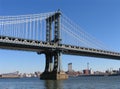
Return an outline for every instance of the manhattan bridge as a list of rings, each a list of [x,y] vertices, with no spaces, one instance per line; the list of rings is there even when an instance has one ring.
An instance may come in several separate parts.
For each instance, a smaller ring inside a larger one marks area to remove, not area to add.
[[[62,54],[73,55],[85,56],[102,58],[115,59],[119,60],[120,58],[120,53],[110,49],[104,45],[104,44],[93,37],[84,31],[76,24],[58,10],[59,11],[53,12],[44,13],[36,14],[21,15],[11,16],[0,16],[0,48],[2,49],[19,50],[36,52],[39,54],[45,54],[46,63],[44,72],[41,75],[41,79],[66,79],[69,77],[62,71],[61,64],[61,56]]]

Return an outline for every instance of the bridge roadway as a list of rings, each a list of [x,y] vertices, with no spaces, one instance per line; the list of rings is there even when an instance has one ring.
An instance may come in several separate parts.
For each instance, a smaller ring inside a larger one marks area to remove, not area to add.
[[[51,43],[42,41],[27,40],[25,39],[16,38],[3,36],[0,36],[0,48],[4,49],[19,50],[27,51],[31,51],[39,53],[43,53],[49,51],[60,51],[64,54],[72,55],[87,56],[93,57],[104,58],[115,59],[120,60],[120,53],[116,52],[109,51],[97,49],[91,48],[82,47],[70,45],[62,44]]]

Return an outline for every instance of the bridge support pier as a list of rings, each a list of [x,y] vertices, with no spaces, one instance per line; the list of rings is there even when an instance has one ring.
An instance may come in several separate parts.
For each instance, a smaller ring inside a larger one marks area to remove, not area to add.
[[[47,80],[56,80],[67,79],[68,77],[68,75],[64,72],[61,70],[60,56],[60,53],[56,52],[54,54],[50,53],[45,54],[46,56],[46,62],[45,71],[40,75],[40,79]],[[54,59],[54,68],[53,65],[53,57]]]
[[[53,73],[52,72],[50,73],[51,72],[45,73],[45,72],[40,75],[40,79],[47,80],[61,80],[68,79],[68,75],[63,72]]]
[[[40,76],[41,79],[55,80],[66,79],[68,78],[67,74],[61,70],[61,57],[60,59],[61,55],[61,51],[58,49],[54,49],[52,50],[48,51],[50,52],[45,52],[46,59],[46,63],[45,70]],[[46,41],[50,43],[50,42],[54,42],[56,45],[60,44],[61,39],[60,38],[60,17],[61,13],[59,11],[57,12],[53,15],[47,18],[46,21]],[[54,59],[54,67],[53,64],[53,57]],[[54,26],[54,29],[51,28]],[[55,25],[52,25],[53,24]]]

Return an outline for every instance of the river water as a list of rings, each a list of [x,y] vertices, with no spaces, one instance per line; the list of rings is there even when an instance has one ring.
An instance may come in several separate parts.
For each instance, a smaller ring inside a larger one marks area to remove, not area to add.
[[[106,76],[102,77],[74,77],[70,78],[67,80],[41,80],[38,78],[28,78],[12,79],[0,79],[0,89],[120,89],[120,76]]]

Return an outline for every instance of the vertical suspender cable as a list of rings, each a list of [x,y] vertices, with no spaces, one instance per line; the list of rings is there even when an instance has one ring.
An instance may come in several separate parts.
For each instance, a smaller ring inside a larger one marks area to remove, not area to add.
[[[27,32],[28,26],[27,28],[28,24],[27,18],[26,16],[25,23],[25,39],[27,39]]]
[[[43,36],[42,33],[42,28],[43,30],[42,25],[42,21],[40,19],[40,40],[42,41],[43,38],[41,37]]]
[[[37,16],[36,25],[36,39],[38,42],[38,18]]]
[[[31,26],[32,28],[31,24],[32,26],[31,21],[31,16],[30,19],[30,28],[29,29],[30,31],[29,35],[29,39],[31,39],[31,28],[32,30]]]

